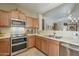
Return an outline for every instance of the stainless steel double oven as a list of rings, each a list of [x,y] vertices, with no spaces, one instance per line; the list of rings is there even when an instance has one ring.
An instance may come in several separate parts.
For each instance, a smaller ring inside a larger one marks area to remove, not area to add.
[[[11,22],[11,55],[15,55],[19,53],[24,51],[25,49],[26,51],[27,43],[27,37],[25,35],[25,28],[26,24],[25,21],[20,20],[16,19],[12,19]]]

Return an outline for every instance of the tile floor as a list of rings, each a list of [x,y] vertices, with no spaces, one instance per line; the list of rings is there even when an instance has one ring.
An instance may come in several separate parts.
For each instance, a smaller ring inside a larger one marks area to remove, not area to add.
[[[36,48],[32,48],[24,52],[17,55],[15,56],[47,56],[41,52],[37,49]]]

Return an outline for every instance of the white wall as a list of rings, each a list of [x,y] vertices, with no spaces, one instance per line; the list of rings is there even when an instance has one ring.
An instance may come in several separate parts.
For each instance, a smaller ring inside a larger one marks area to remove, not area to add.
[[[42,29],[42,19],[43,19],[41,14],[40,13],[38,17],[39,19],[39,31],[43,30]]]

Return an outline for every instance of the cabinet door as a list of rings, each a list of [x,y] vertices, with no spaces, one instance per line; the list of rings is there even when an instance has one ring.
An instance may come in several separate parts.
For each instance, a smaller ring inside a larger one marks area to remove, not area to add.
[[[33,21],[34,24],[32,25],[36,28],[40,27],[39,26],[39,22],[37,18],[34,18]]]
[[[44,38],[42,38],[42,42],[41,45],[42,43],[41,47],[42,45],[41,49],[44,53],[48,55],[48,47],[49,49],[48,44],[48,39]]]
[[[36,36],[36,42],[35,46],[39,49],[41,50],[41,38],[38,36]]]
[[[19,19],[19,11],[16,10],[12,10],[11,13],[11,18],[18,19]]]
[[[33,27],[33,19],[31,17],[27,17],[27,26],[25,27]]]
[[[49,40],[49,56],[59,56],[59,42],[54,40]]]
[[[34,47],[35,45],[35,36],[29,36],[28,39],[28,48]]]
[[[10,43],[9,39],[1,39],[0,42],[0,55],[10,55]]]
[[[26,20],[26,17],[23,13],[19,12],[19,19],[22,20]]]
[[[10,16],[8,12],[0,11],[0,26],[3,27],[9,27],[10,25]]]

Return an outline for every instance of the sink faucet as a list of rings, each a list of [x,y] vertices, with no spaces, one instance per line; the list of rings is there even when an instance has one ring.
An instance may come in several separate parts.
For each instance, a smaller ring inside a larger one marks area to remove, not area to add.
[[[53,35],[54,33],[54,39],[56,35],[56,34],[54,31]]]

